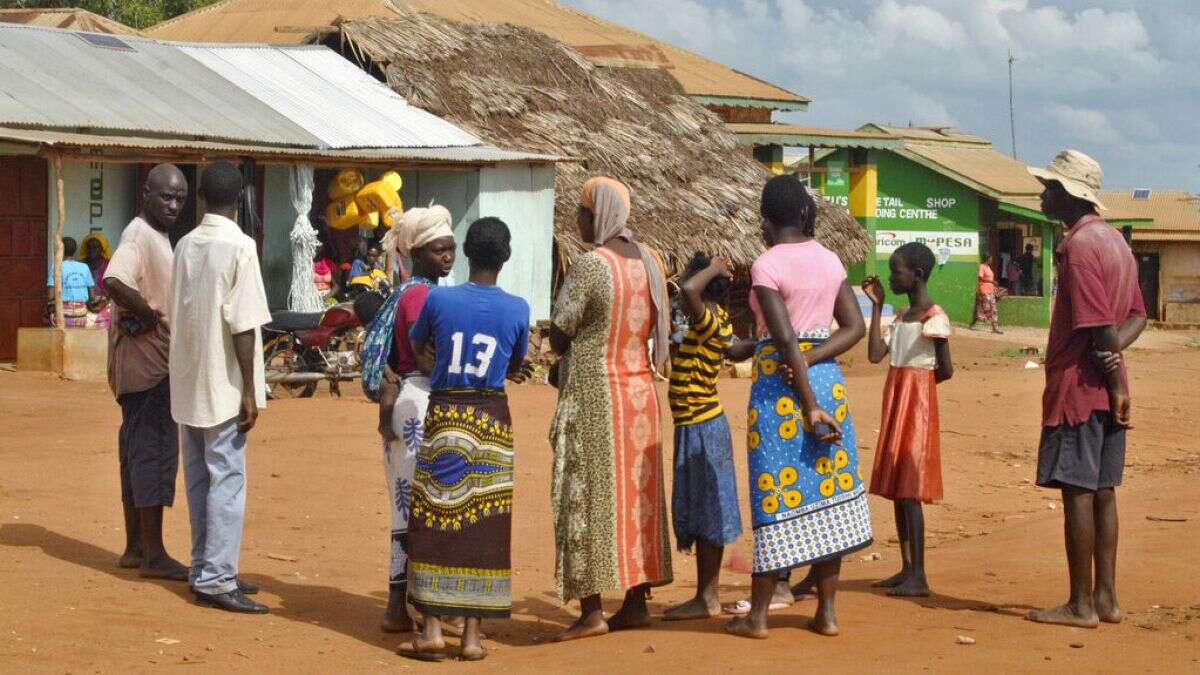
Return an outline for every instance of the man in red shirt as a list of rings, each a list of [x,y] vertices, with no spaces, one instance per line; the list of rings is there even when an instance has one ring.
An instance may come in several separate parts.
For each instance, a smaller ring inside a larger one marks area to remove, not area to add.
[[[1100,217],[1096,210],[1105,208],[1096,196],[1103,175],[1099,163],[1079,151],[1065,150],[1045,169],[1029,169],[1044,184],[1040,207],[1048,219],[1061,221],[1069,228],[1056,251],[1059,285],[1053,311],[1046,357],[1046,385],[1043,398],[1043,427],[1038,456],[1037,485],[1062,489],[1071,596],[1065,606],[1029,612],[1030,621],[1094,628],[1101,622],[1118,623],[1122,618],[1115,591],[1115,569],[1118,523],[1114,488],[1121,484],[1130,411],[1128,383],[1121,352],[1136,340],[1146,325],[1146,313],[1138,282],[1137,264],[1123,236]]]

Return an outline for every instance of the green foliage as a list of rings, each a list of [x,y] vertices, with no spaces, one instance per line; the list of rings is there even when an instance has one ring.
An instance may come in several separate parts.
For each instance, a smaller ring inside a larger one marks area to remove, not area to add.
[[[0,0],[0,8],[61,8],[78,7],[106,17],[136,29],[143,29],[173,17],[213,3],[216,0]]]

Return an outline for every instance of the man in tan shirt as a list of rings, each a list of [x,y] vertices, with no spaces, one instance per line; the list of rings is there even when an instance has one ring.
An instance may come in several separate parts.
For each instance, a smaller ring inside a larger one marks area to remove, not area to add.
[[[187,581],[187,568],[166,553],[162,539],[163,507],[173,505],[179,453],[178,429],[170,414],[170,389],[168,376],[169,314],[172,302],[173,253],[167,233],[187,201],[188,184],[176,166],[162,163],[151,170],[143,187],[143,211],[127,226],[105,273],[106,288],[115,305],[109,336],[108,379],[122,411],[122,424],[119,435],[119,455],[123,504],[126,528],[126,548],[118,563],[123,568],[139,568],[142,577]]]

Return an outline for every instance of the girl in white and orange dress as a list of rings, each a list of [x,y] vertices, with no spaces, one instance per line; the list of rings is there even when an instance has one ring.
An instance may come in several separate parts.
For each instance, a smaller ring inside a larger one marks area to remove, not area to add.
[[[928,296],[927,283],[936,261],[930,248],[916,241],[897,248],[889,262],[889,285],[893,293],[908,295],[910,306],[897,314],[887,342],[882,338],[880,324],[884,293],[879,277],[871,276],[861,286],[874,305],[869,335],[869,360],[876,364],[890,353],[890,367],[884,391],[881,424],[869,492],[893,500],[903,564],[900,572],[873,585],[888,588],[891,596],[926,596],[930,593],[924,567],[924,521],[921,503],[937,502],[943,497],[936,385],[953,375],[948,339],[952,330],[946,313]]]

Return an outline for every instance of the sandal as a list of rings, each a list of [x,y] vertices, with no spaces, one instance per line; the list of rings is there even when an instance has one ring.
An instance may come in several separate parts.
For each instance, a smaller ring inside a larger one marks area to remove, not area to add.
[[[438,662],[443,661],[446,657],[446,648],[444,644],[439,647],[428,649],[420,647],[420,642],[418,638],[400,644],[396,650],[397,654],[404,657],[427,662]]]

